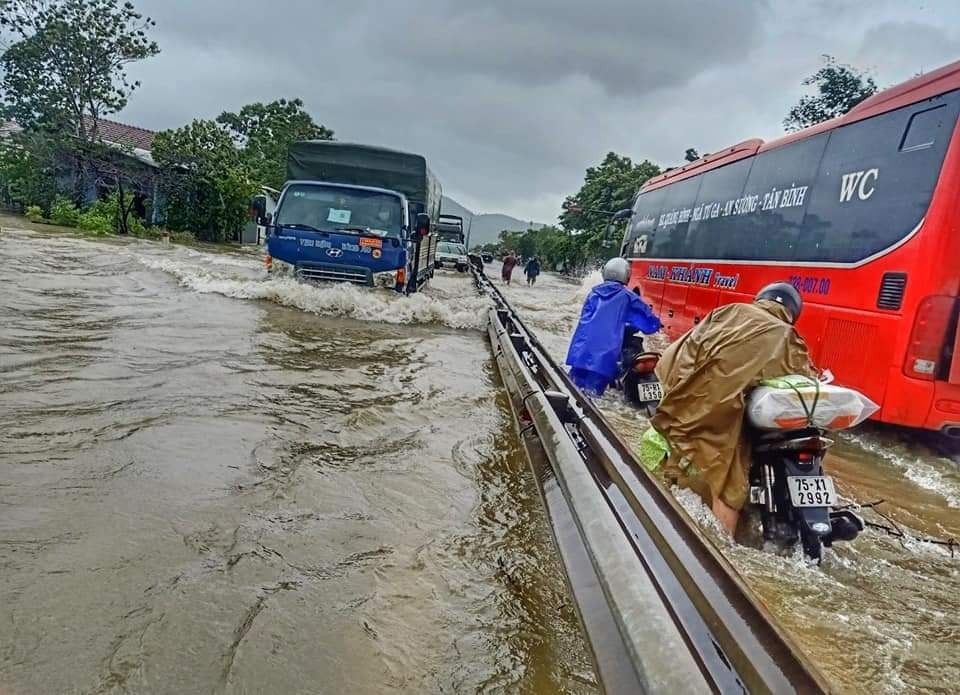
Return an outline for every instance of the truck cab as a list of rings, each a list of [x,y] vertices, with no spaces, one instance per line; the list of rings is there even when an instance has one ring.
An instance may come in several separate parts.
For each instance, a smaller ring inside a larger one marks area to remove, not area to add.
[[[437,243],[433,219],[439,218],[439,189],[421,157],[368,146],[312,141],[292,144],[288,164],[288,180],[281,192],[275,211],[267,220],[266,265],[271,272],[290,272],[302,280],[344,282],[371,287],[389,288],[399,292],[412,293],[422,288],[433,274]]]

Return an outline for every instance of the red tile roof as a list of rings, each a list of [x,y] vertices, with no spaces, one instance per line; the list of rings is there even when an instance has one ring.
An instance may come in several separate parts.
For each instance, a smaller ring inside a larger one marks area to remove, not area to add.
[[[106,119],[97,119],[97,128],[100,138],[106,142],[135,148],[150,151],[156,132]],[[85,116],[85,123],[89,129],[93,119]]]

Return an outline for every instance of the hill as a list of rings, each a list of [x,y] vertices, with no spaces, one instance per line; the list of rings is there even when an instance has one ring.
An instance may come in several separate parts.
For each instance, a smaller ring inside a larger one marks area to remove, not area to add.
[[[496,242],[499,234],[502,230],[517,231],[524,231],[530,228],[538,229],[546,225],[539,223],[520,220],[508,215],[496,213],[475,213],[461,205],[451,198],[444,196],[441,209],[444,214],[460,215],[463,219],[465,227],[470,225],[470,247]]]

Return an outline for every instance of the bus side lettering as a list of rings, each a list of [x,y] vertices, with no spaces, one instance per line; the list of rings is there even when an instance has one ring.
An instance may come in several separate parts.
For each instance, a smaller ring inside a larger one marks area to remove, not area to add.
[[[850,202],[855,192],[861,201],[869,200],[876,188],[875,184],[879,174],[879,168],[872,168],[872,169],[853,172],[842,175],[840,198],[840,202]],[[874,184],[868,190],[866,187],[872,178]]]

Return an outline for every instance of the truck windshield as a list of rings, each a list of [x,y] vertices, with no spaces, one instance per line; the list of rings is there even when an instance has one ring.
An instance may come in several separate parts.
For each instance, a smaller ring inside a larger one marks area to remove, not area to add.
[[[286,191],[276,216],[276,225],[296,226],[300,225],[323,231],[346,231],[354,233],[367,231],[383,236],[402,237],[403,219],[402,199],[398,196],[388,193],[335,186],[308,184],[292,184]]]
[[[440,242],[438,245],[438,252],[454,255],[466,255],[466,251],[464,246],[448,242]]]

